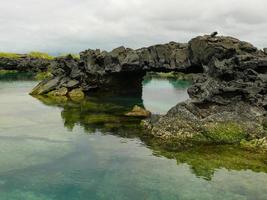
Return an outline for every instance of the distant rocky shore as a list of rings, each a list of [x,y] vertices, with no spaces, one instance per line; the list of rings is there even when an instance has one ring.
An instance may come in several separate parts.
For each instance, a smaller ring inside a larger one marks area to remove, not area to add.
[[[48,70],[48,67],[53,59],[52,57],[44,56],[42,56],[39,52],[38,55],[34,54],[16,54],[0,53],[0,70],[12,71],[25,72],[31,72],[33,73],[44,72]]]
[[[32,90],[31,95],[66,96],[78,96],[82,98],[91,91],[103,91],[107,93],[119,93],[141,95],[142,91],[142,78],[148,72],[165,72],[202,73],[202,77],[198,75],[188,92],[190,99],[175,106],[164,116],[157,116],[153,115],[142,123],[152,137],[169,149],[183,148],[188,146],[204,144],[241,144],[246,147],[262,147],[267,148],[267,58],[266,50],[259,50],[249,43],[230,37],[211,35],[205,35],[194,38],[185,44],[171,42],[167,44],[153,46],[136,50],[120,47],[109,52],[97,50],[87,50],[80,53],[80,60],[70,56],[55,58],[51,64],[51,72],[53,76],[44,80]]]

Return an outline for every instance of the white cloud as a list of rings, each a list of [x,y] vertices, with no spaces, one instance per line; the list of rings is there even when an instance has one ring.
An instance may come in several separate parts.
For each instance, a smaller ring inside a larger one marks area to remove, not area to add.
[[[0,0],[0,51],[26,52],[34,50],[43,51],[47,51],[51,53],[70,52],[77,52],[89,48],[94,48],[111,49],[117,46],[123,45],[134,48],[171,41],[186,42],[192,37],[217,30],[222,34],[231,35],[250,42],[259,47],[267,47],[267,17],[266,12],[267,4],[267,0],[164,0],[56,0]]]

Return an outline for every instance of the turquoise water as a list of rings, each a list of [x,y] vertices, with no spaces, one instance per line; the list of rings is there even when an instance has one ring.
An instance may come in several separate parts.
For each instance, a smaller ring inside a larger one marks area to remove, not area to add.
[[[125,117],[121,114],[130,109],[134,104],[142,102],[150,110],[155,113],[164,113],[177,102],[188,98],[186,91],[189,83],[167,79],[153,79],[144,83],[142,100],[119,97],[107,98],[102,98],[92,95],[85,101],[77,103],[63,100],[37,99],[32,97],[27,94],[36,83],[35,81],[25,80],[0,80],[0,200],[96,200],[100,199],[129,200],[143,199],[148,200],[185,200],[200,199],[207,200],[218,199],[263,200],[267,199],[267,158],[265,154],[246,151],[229,146],[221,147],[210,147],[194,149],[181,152],[167,152],[149,142],[140,132],[139,120]]]

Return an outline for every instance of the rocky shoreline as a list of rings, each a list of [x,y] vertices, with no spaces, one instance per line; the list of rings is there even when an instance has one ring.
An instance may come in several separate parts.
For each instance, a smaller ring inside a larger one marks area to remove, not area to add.
[[[47,71],[49,66],[51,63],[52,59],[42,58],[34,57],[30,55],[26,54],[12,54],[12,56],[1,56],[0,54],[0,70],[12,71],[25,72],[37,73],[41,72],[45,72]]]
[[[125,93],[125,95],[142,95],[142,78],[148,72],[166,72],[201,73],[188,90],[190,100],[176,105],[165,116],[153,116],[142,123],[152,136],[170,149],[183,148],[189,146],[203,144],[241,144],[245,146],[267,147],[267,56],[266,52],[259,50],[250,44],[231,37],[205,35],[194,38],[186,44],[172,42],[167,44],[153,46],[136,50],[120,47],[110,52],[95,50],[87,50],[80,53],[80,60],[71,56],[56,58],[51,65],[53,77],[46,79],[36,86],[31,93],[32,95],[69,96],[75,96],[75,90],[79,96],[83,96],[92,91],[104,91],[108,93]]]
[[[189,42],[191,49],[191,60],[194,64],[203,66],[204,70],[203,76],[197,79],[188,90],[190,100],[176,105],[164,116],[154,116],[154,118],[144,121],[143,125],[151,131],[151,134],[163,141],[170,148],[174,148],[199,144],[233,144],[240,143],[244,146],[267,147],[267,114],[267,56],[263,52],[258,50],[250,44],[228,37],[218,37],[202,36],[194,39]]]

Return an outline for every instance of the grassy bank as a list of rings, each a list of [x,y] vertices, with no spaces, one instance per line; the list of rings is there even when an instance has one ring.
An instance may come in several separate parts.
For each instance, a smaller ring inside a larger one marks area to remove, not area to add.
[[[13,59],[25,57],[35,58],[46,59],[50,60],[54,59],[54,56],[52,56],[46,53],[40,52],[34,51],[36,52],[30,52],[27,54],[20,54],[5,52],[0,52],[0,58],[8,58]]]

